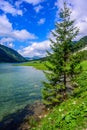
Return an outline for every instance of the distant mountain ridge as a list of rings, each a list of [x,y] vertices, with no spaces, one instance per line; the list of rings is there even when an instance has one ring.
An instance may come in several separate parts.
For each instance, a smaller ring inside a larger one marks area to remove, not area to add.
[[[15,62],[24,62],[27,60],[16,51],[6,46],[0,44],[0,62],[12,62],[10,63]]]
[[[87,36],[85,36],[78,41],[77,42],[75,46],[75,50],[77,51],[82,50],[87,50]]]
[[[30,61],[33,60],[37,60],[43,58],[39,56],[34,56],[32,57],[25,57],[26,59]]]

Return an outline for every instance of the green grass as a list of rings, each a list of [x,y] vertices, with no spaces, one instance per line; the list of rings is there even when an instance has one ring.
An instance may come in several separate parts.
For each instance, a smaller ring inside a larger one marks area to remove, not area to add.
[[[87,128],[87,71],[85,72],[83,72],[77,79],[78,85],[79,83],[79,88],[75,88],[79,90],[77,92],[75,89],[73,96],[66,101],[61,104],[58,106],[54,107],[48,115],[43,119],[42,120],[38,126],[38,127],[33,128],[32,130],[86,130]]]
[[[86,95],[82,98],[83,97],[71,99],[63,103],[59,106],[55,107],[52,111],[47,117],[43,119],[41,123],[39,128],[36,128],[36,130],[82,130],[83,128],[86,129],[87,127],[87,93],[83,94]]]
[[[35,68],[39,70],[47,70],[46,66],[45,65],[46,62],[44,60],[43,62],[39,61],[29,61],[31,62],[26,62],[19,65],[22,66],[33,66]]]
[[[81,64],[83,68],[83,72],[77,77],[76,82],[78,83],[79,87],[75,88],[72,96],[68,99],[59,105],[53,108],[46,117],[43,118],[39,123],[39,125],[37,122],[37,127],[33,127],[32,130],[86,130],[87,128],[87,61],[83,61]]]
[[[83,70],[87,70],[87,60],[86,60],[81,63],[81,64],[83,68]]]

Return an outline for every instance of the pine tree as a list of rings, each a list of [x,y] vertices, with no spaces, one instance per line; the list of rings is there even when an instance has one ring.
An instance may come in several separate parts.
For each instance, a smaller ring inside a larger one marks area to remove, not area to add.
[[[67,6],[66,2],[64,2],[64,6],[62,10],[61,8],[60,15],[60,21],[56,23],[55,27],[55,31],[51,34],[53,35],[55,40],[50,39],[51,43],[51,47],[50,45],[52,52],[50,53],[51,52],[47,52],[48,61],[48,65],[47,63],[46,66],[48,69],[47,73],[46,71],[45,73],[48,80],[48,82],[44,82],[44,87],[42,92],[43,94],[43,99],[45,104],[50,105],[55,105],[60,102],[61,102],[66,98],[67,82],[67,78],[71,72],[70,70],[72,70],[72,64],[69,68],[68,65],[70,61],[70,57],[72,54],[72,41],[77,35],[79,30],[77,29],[79,28],[74,27],[74,20],[71,20],[70,15],[71,17],[71,12],[69,8]]]

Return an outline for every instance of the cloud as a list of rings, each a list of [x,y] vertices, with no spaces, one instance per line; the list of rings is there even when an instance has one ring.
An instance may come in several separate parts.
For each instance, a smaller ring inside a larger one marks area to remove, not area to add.
[[[34,6],[38,4],[39,4],[45,0],[20,0],[22,1],[18,0],[15,4],[18,8],[23,2],[29,3],[27,4],[32,4]]]
[[[70,7],[72,12],[71,17],[71,19],[75,19],[75,26],[79,28],[80,29],[79,36],[78,34],[77,39],[79,39],[84,36],[87,35],[87,12],[86,14],[87,8],[87,0],[81,1],[83,0],[66,0],[66,2],[67,2],[69,7]],[[56,0],[58,1],[54,4],[58,7],[59,10],[59,6],[61,9],[63,6],[63,0]],[[58,10],[57,12],[57,18],[58,16]]]
[[[46,19],[44,18],[43,18],[39,20],[38,23],[40,25],[45,23]]]
[[[49,40],[45,40],[47,41],[37,42],[32,43],[32,45],[25,47],[20,50],[17,51],[22,55],[26,57],[26,56],[29,57],[38,56],[42,57],[46,56],[46,50],[50,50],[50,41]]]
[[[0,36],[4,37],[8,37],[12,38],[16,40],[25,40],[32,39],[36,39],[37,37],[33,34],[24,29],[20,30],[14,30],[12,26],[12,22],[11,24],[10,22],[6,15],[2,15],[1,17],[0,15]]]
[[[11,48],[12,48],[16,45],[13,44],[14,40],[15,39],[10,38],[6,38],[8,37],[0,39],[0,44],[7,46]]]
[[[11,48],[14,48],[15,45],[12,43],[8,43],[7,46]]]
[[[37,14],[42,8],[43,10],[43,6],[39,5],[37,6],[35,6],[34,9],[36,12]]]
[[[8,2],[3,0],[0,0],[0,10],[1,10],[5,13],[9,13],[13,15],[21,15],[22,17],[23,13],[22,10],[16,8]]]
[[[33,39],[38,38],[33,34],[32,34],[26,30],[24,29],[20,30],[14,30],[11,35],[12,37],[16,39],[21,40]]]
[[[3,38],[1,39],[0,40],[0,44],[4,45],[5,43],[9,43],[14,41],[14,39],[10,38]]]
[[[0,15],[0,36],[5,36],[3,35],[7,36],[5,35],[10,35],[10,33],[12,30],[12,25],[8,19],[7,19],[6,15],[2,15],[1,17]]]
[[[23,0],[23,1],[33,5],[36,5],[44,1],[42,0]]]

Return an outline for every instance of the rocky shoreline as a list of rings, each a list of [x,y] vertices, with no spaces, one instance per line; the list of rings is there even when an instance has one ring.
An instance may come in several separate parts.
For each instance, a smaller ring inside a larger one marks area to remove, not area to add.
[[[48,111],[45,105],[41,102],[36,102],[32,105],[30,105],[30,104],[25,107],[24,109],[20,110],[15,113],[11,114],[3,119],[1,123],[0,121],[0,130],[28,130],[32,128],[32,125],[34,125],[33,121],[34,122],[39,122],[42,117],[47,116],[45,115],[49,112]]]

